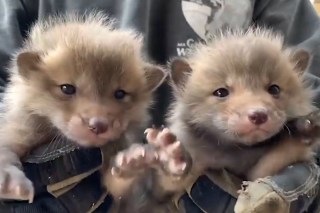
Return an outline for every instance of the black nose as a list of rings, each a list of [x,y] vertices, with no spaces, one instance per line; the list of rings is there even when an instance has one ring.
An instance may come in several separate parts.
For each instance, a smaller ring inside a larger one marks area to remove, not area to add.
[[[106,121],[103,119],[95,118],[91,118],[89,121],[89,125],[88,125],[90,130],[94,133],[98,135],[99,134],[105,133],[107,131],[108,127],[107,121]]]
[[[254,112],[248,116],[250,121],[254,124],[256,125],[260,125],[265,123],[265,121],[266,123],[268,119],[268,115],[266,113],[262,112]]]

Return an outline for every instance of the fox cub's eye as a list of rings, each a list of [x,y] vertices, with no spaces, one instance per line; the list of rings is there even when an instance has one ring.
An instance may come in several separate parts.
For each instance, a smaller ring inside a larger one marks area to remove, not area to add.
[[[76,93],[76,89],[75,86],[74,86],[70,84],[63,84],[61,85],[60,86],[61,90],[64,94],[69,95],[74,95]]]
[[[127,94],[124,90],[118,89],[120,90],[116,90],[114,93],[114,95],[115,99],[120,100],[124,99]]]
[[[281,90],[279,86],[274,84],[270,86],[269,85],[268,91],[269,95],[270,93],[271,95],[276,97],[280,94]]]
[[[216,90],[213,92],[213,95],[221,98],[225,97],[229,95],[229,93],[228,89],[224,88],[220,88]]]

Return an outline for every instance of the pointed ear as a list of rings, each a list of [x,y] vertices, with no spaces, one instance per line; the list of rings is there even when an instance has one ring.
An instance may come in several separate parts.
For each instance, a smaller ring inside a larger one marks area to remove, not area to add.
[[[162,67],[150,64],[146,64],[144,68],[147,82],[147,89],[152,92],[158,88],[164,81],[168,75],[168,74]]]
[[[23,76],[28,78],[31,72],[38,71],[40,68],[39,64],[40,66],[41,59],[39,53],[35,52],[21,52],[17,57],[17,62],[19,74]]]
[[[187,81],[189,75],[192,71],[192,70],[189,64],[185,59],[179,58],[173,58],[169,64],[169,65],[171,72],[171,84],[177,88],[179,90],[183,90]]]
[[[310,54],[306,51],[302,49],[295,51],[291,57],[292,62],[295,64],[295,70],[299,73],[297,74],[301,75],[306,71],[310,61]]]

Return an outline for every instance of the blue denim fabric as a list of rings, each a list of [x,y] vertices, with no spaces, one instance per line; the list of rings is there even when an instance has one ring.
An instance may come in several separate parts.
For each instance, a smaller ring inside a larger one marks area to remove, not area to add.
[[[101,165],[102,159],[100,149],[79,149],[64,142],[58,146],[47,145],[37,149],[24,160],[24,168],[27,176],[34,182],[36,193],[35,202],[31,205],[24,202],[6,202],[4,207],[0,205],[0,213],[84,213],[90,209],[99,199],[104,192],[101,186],[99,170],[82,181],[69,191],[61,196],[57,199],[48,193],[46,185],[53,184],[88,171]],[[272,186],[275,191],[291,202],[291,213],[300,213],[304,212],[317,213],[315,209],[319,208],[317,201],[311,205],[311,209],[307,209],[318,191],[319,169],[315,164],[297,164],[295,168],[289,167],[281,173],[265,180],[266,183]],[[233,209],[236,202],[235,198],[224,191],[211,181],[208,177],[204,175],[197,180],[192,187],[189,194],[183,195],[179,202],[180,209],[184,209],[186,213],[210,212],[217,213],[234,213]],[[112,198],[107,196],[104,203],[94,212],[98,213],[106,213],[112,202]],[[288,174],[290,177],[290,182],[288,178]]]
[[[101,185],[100,177],[101,175],[99,171],[95,172],[80,182],[72,189],[57,198],[48,193],[47,189],[47,185],[57,183],[71,177],[73,177],[98,167],[102,162],[102,157],[100,149],[79,149],[65,142],[62,143],[58,146],[47,145],[38,148],[25,159],[23,163],[25,173],[29,179],[33,182],[36,192],[36,196],[33,204],[31,205],[25,202],[4,202],[2,203],[5,207],[0,206],[0,213],[5,213],[10,210],[13,213],[84,213],[90,209],[101,197],[103,195],[104,191]],[[104,203],[95,212],[106,212],[112,201],[111,197],[107,196]]]

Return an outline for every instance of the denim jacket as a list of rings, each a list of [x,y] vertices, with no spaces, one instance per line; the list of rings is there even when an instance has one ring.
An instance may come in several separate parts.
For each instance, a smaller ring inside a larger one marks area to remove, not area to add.
[[[93,10],[101,10],[118,19],[118,27],[122,28],[131,27],[145,34],[146,51],[150,58],[159,63],[165,64],[169,58],[176,56],[184,56],[195,42],[206,41],[219,28],[246,28],[251,25],[267,26],[283,34],[288,45],[301,47],[311,52],[313,57],[309,70],[309,76],[318,92],[315,102],[320,106],[320,48],[320,30],[319,19],[309,0],[155,0],[89,0],[0,0],[0,92],[4,91],[7,80],[6,66],[12,53],[20,47],[30,27],[34,21],[45,18],[49,15],[57,13],[67,13],[73,11],[83,12]],[[99,149],[85,149],[77,147],[65,141],[54,141],[34,150],[24,161],[24,169],[27,175],[34,183],[36,190],[36,196],[33,204],[27,204],[23,202],[6,202],[0,203],[0,212],[29,213],[51,212],[68,213],[107,212],[112,199],[100,186],[100,176],[99,169],[103,161],[103,157]],[[291,212],[297,213],[304,212],[319,213],[319,199],[318,190],[319,168],[313,164],[298,164],[288,167],[285,171],[273,177],[263,180],[272,190],[289,204]],[[228,182],[229,174],[203,174],[176,202],[180,209],[186,212],[205,212],[224,213],[233,212],[237,196],[230,187],[234,182]],[[163,85],[158,89],[156,97],[159,101],[152,113],[154,124],[161,125],[164,121],[164,117],[170,98],[170,93],[168,85]]]

